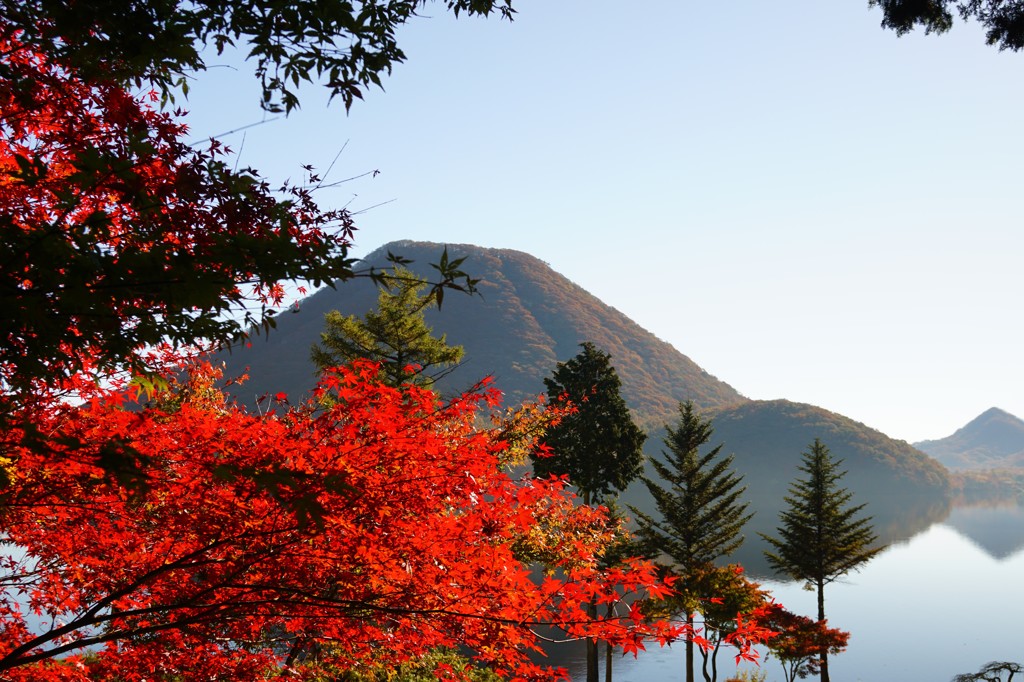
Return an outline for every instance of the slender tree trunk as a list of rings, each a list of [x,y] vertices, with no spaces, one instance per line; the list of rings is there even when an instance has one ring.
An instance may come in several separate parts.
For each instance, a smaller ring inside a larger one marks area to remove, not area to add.
[[[709,650],[704,650],[702,647],[699,652],[702,658],[702,674],[705,682],[717,682],[717,655],[721,647],[722,639],[720,635],[715,637],[715,641],[713,647]]]
[[[689,631],[685,644],[686,658],[686,682],[695,682],[694,669],[694,643],[692,637],[693,633],[694,615],[691,611],[686,613],[686,621]]]
[[[587,665],[587,682],[600,682],[598,664],[599,659],[597,641],[593,638],[587,638],[586,643]],[[588,605],[587,610],[588,616],[591,621],[596,620],[597,612],[596,601],[592,599]],[[583,490],[583,501],[585,506],[590,506],[591,496],[589,491]]]
[[[586,647],[587,645],[587,682],[600,682],[599,678],[598,661],[598,651],[597,640],[593,638],[587,638]],[[588,615],[591,620],[596,619],[596,602],[592,600],[588,605]]]
[[[819,653],[821,662],[820,669],[820,682],[830,682],[828,663],[828,648],[824,643]],[[824,580],[817,580],[818,622],[825,621],[824,598]]]
[[[720,649],[722,641],[720,633],[716,638],[715,644],[709,656],[711,665],[711,674],[709,675],[707,671],[707,659],[705,659],[705,666],[704,675],[706,682],[717,682],[717,655]]]
[[[605,671],[605,682],[613,682],[613,646],[609,641],[606,644]],[[613,615],[613,604],[609,603],[607,607],[607,615],[610,620]]]

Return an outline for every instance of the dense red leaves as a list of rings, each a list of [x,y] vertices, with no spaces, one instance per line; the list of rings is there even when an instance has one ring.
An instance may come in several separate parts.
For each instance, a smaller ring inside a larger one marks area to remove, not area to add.
[[[826,620],[819,621],[792,613],[779,606],[774,604],[759,616],[759,620],[766,626],[775,630],[779,633],[767,643],[769,650],[782,664],[787,682],[791,682],[819,673],[822,652],[826,650],[831,655],[840,653],[846,648],[850,633],[834,628],[829,628]]]
[[[488,393],[467,394],[447,404],[418,387],[389,388],[375,383],[375,367],[365,364],[328,374],[322,387],[338,400],[329,410],[306,404],[278,415],[248,415],[195,390],[196,400],[166,400],[158,406],[127,412],[113,395],[100,391],[82,406],[52,409],[43,427],[79,445],[62,458],[23,449],[14,458],[15,491],[2,523],[5,534],[27,557],[4,567],[4,610],[0,615],[0,671],[9,676],[46,677],[48,658],[92,644],[105,645],[87,666],[95,673],[133,680],[168,672],[247,679],[263,668],[288,664],[301,674],[304,661],[337,662],[395,661],[440,646],[468,645],[482,661],[515,675],[535,675],[523,654],[537,645],[533,626],[551,624],[575,637],[596,636],[636,651],[646,636],[666,641],[678,633],[666,624],[649,624],[623,601],[620,616],[594,621],[586,616],[585,604],[667,594],[649,564],[637,561],[604,573],[597,569],[597,553],[613,532],[602,512],[576,505],[558,481],[513,480],[503,471],[501,429],[480,430],[474,420]],[[132,490],[113,483],[99,461],[104,453],[81,447],[81,443],[123,444],[147,459],[148,486]],[[558,528],[560,551],[543,550],[558,571],[538,581],[522,559],[538,541],[536,528]],[[30,629],[16,610],[15,597],[45,618]],[[51,669],[67,676],[75,669],[71,664]]]
[[[269,322],[269,308],[281,302],[282,282],[301,278],[326,283],[352,274],[347,254],[352,226],[347,212],[320,212],[308,193],[296,188],[276,193],[251,170],[234,171],[224,158],[226,150],[213,141],[203,150],[185,144],[186,127],[173,116],[153,109],[154,94],[130,95],[116,82],[81,78],[72,68],[49,61],[26,47],[4,18],[0,18],[0,242],[3,256],[0,279],[0,386],[23,398],[27,390],[94,368],[105,371],[142,366],[142,349],[163,342],[187,346],[199,340],[225,341],[254,324]]]

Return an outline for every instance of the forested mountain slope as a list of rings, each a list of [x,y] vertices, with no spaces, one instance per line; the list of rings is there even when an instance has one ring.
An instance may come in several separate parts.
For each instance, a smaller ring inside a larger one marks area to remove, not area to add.
[[[736,453],[737,464],[761,485],[786,484],[796,475],[801,456],[815,438],[820,438],[837,459],[844,460],[844,468],[850,469],[843,485],[859,490],[871,490],[876,494],[888,494],[895,491],[928,490],[948,486],[948,474],[943,466],[904,441],[898,441],[849,418],[815,406],[783,400],[756,401],[712,411],[716,438],[725,443],[728,451]]]
[[[490,374],[510,405],[544,392],[543,378],[550,376],[557,363],[577,355],[581,341],[591,341],[608,353],[623,383],[623,393],[639,424],[653,428],[672,418],[679,401],[689,399],[704,408],[718,407],[746,400],[735,389],[707,373],[692,360],[532,256],[522,252],[465,245],[448,245],[449,258],[467,257],[462,268],[479,280],[477,297],[450,292],[445,295],[441,310],[428,310],[427,319],[438,334],[445,333],[449,343],[465,347],[465,363],[441,383],[442,391],[461,390]],[[227,362],[229,375],[250,367],[251,380],[236,392],[239,398],[249,404],[254,396],[282,391],[298,397],[314,384],[314,371],[308,355],[311,345],[319,339],[325,313],[336,308],[344,314],[361,315],[376,306],[377,287],[365,279],[341,283],[336,290],[324,289],[303,300],[296,313],[282,313],[268,338],[253,338],[250,348],[237,348],[221,357]],[[406,241],[387,244],[369,255],[364,263],[385,268],[387,251],[415,260],[409,268],[428,278],[437,274],[428,264],[438,261],[444,245]]]

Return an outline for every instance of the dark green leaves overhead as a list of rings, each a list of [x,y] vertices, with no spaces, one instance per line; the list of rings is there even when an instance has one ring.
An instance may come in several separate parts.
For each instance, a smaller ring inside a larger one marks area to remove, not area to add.
[[[172,100],[176,90],[187,92],[187,75],[206,68],[207,48],[219,53],[236,46],[253,64],[262,87],[261,105],[269,111],[290,111],[299,106],[298,87],[305,82],[318,82],[348,107],[363,95],[366,86],[377,85],[405,56],[396,39],[396,30],[429,3],[424,0],[204,0],[189,2],[169,0],[1,0],[0,10],[15,28],[24,29],[24,39],[37,49],[80,71],[87,78],[111,78],[122,84],[153,84]],[[444,5],[455,14],[484,15],[498,14],[510,20],[514,13],[511,0],[445,0]]]
[[[882,27],[893,29],[900,35],[907,33],[920,26],[928,33],[942,33],[951,29],[954,22],[954,11],[964,21],[973,20],[985,27],[987,44],[1016,51],[1024,47],[1024,3],[1019,0],[869,0],[869,6],[882,8],[883,14]]]

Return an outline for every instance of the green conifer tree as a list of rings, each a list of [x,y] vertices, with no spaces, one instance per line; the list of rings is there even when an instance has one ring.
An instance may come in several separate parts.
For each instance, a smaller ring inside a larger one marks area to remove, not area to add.
[[[539,477],[567,475],[570,483],[578,489],[586,504],[598,503],[615,490],[622,490],[642,472],[644,458],[642,448],[646,435],[634,422],[620,392],[621,382],[610,362],[610,356],[590,342],[580,344],[583,350],[568,362],[558,363],[552,377],[544,379],[549,399],[553,402],[567,398],[577,410],[548,431],[545,441],[555,455],[550,457],[531,456],[534,472]]]
[[[824,587],[850,571],[857,570],[885,547],[873,547],[877,540],[869,517],[858,517],[865,505],[850,505],[853,493],[837,485],[846,472],[840,469],[841,462],[833,459],[828,448],[816,438],[799,467],[806,477],[795,481],[790,488],[790,494],[784,499],[790,507],[780,513],[781,524],[777,530],[779,538],[761,535],[775,549],[764,553],[772,568],[795,579],[804,581],[817,590],[818,622],[825,621]],[[828,650],[824,647],[821,652],[820,682],[829,682]]]
[[[613,490],[622,490],[641,473],[644,459],[642,448],[646,435],[634,422],[620,393],[621,382],[610,362],[610,356],[590,342],[584,342],[580,353],[568,361],[557,365],[552,377],[545,379],[548,395],[552,402],[567,398],[577,410],[548,431],[545,441],[555,455],[548,457],[531,456],[534,474],[539,477],[567,475],[569,481],[580,493],[585,504],[598,503],[612,495]],[[598,656],[596,640],[587,639],[587,682],[598,682]],[[596,602],[590,605],[591,616],[596,616]]]
[[[321,341],[311,349],[311,357],[318,370],[346,363],[358,358],[366,358],[381,363],[382,381],[391,386],[414,384],[429,387],[457,366],[464,354],[462,346],[448,346],[445,335],[435,337],[424,316],[425,310],[438,304],[436,290],[423,295],[428,283],[407,269],[397,265],[391,274],[383,275],[376,311],[370,311],[361,319],[353,315],[343,316],[338,310],[325,314],[325,329],[321,334]]]
[[[711,420],[699,416],[691,401],[679,405],[680,415],[675,427],[667,427],[665,461],[651,460],[654,468],[666,487],[647,477],[641,478],[655,501],[658,519],[631,506],[639,526],[638,537],[649,556],[666,555],[672,562],[670,569],[678,578],[678,600],[688,623],[692,628],[702,594],[696,576],[705,572],[714,561],[735,551],[743,543],[742,528],[754,514],[746,512],[748,504],[739,500],[745,489],[741,484],[742,478],[732,470],[733,456],[721,456],[721,444],[702,455],[698,451],[709,442],[713,432]],[[686,681],[693,682],[695,662],[693,640],[686,639]]]

